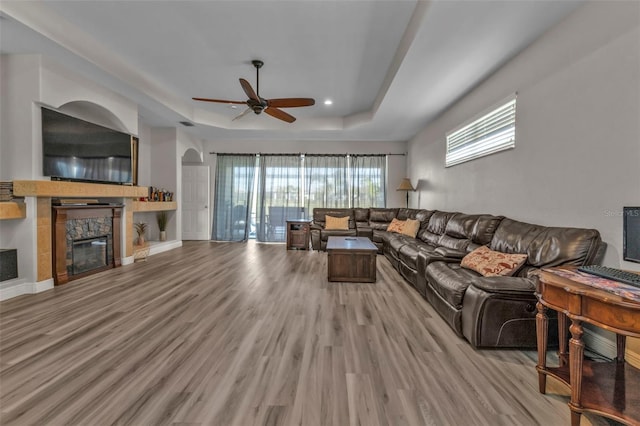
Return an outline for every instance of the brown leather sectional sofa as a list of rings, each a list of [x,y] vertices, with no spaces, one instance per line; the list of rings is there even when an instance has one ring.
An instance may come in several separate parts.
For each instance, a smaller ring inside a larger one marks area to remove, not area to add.
[[[399,273],[422,295],[459,335],[463,336],[475,347],[536,347],[535,329],[536,301],[535,294],[535,272],[542,268],[563,265],[583,265],[599,263],[605,247],[597,230],[565,227],[548,227],[521,222],[500,216],[411,209],[363,208],[351,209],[325,209],[315,208],[311,232],[312,247],[316,250],[325,250],[328,236],[364,236],[371,239]],[[459,265],[463,257],[482,245],[503,253],[527,254],[527,261],[512,277],[486,277]],[[415,238],[401,234],[386,232],[387,227],[394,217],[403,221],[408,218],[420,220],[421,226]],[[337,217],[350,217],[348,230],[327,230],[324,225],[326,215]]]

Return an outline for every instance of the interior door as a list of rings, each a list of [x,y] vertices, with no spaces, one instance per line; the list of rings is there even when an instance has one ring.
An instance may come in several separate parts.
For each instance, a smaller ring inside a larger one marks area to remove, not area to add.
[[[210,170],[208,166],[190,166],[182,165],[182,240],[210,240],[209,220],[210,212],[209,206],[210,186]]]

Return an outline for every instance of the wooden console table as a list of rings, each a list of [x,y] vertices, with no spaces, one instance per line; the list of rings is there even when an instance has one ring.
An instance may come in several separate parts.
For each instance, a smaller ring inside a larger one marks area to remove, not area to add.
[[[589,411],[629,425],[640,425],[640,371],[624,361],[626,336],[640,337],[640,302],[585,284],[561,276],[552,269],[541,273],[537,288],[538,304],[538,312],[536,317],[538,356],[537,368],[540,392],[544,394],[546,390],[546,377],[551,376],[559,380],[571,389],[571,397],[569,405],[571,411],[571,426],[579,426],[582,412]],[[594,362],[583,359],[584,345],[582,339],[584,322],[615,332],[617,336],[617,358],[611,362]],[[559,350],[559,367],[550,367],[546,366],[547,334],[548,321],[546,313],[548,307],[558,312]],[[569,348],[567,354],[567,318],[571,319]]]

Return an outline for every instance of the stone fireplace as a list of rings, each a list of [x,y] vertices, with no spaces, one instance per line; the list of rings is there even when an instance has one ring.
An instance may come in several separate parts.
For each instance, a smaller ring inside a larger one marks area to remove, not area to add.
[[[122,209],[123,205],[119,205],[53,206],[53,258],[54,280],[56,285],[64,284],[68,281],[85,276],[121,265],[120,246],[120,228]]]

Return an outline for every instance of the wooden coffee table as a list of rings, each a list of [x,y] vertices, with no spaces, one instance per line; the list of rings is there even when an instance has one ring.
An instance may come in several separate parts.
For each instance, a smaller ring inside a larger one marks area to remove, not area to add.
[[[329,237],[326,248],[328,255],[328,280],[332,282],[376,282],[376,258],[378,249],[367,237]]]

